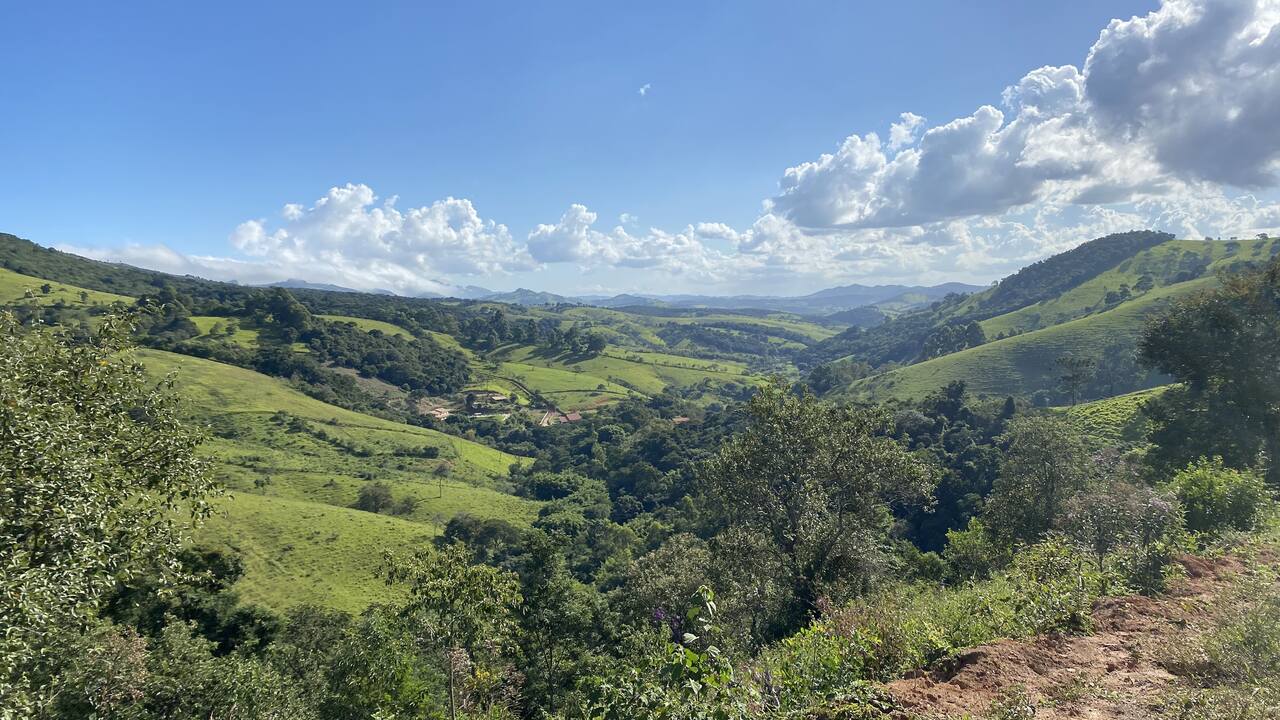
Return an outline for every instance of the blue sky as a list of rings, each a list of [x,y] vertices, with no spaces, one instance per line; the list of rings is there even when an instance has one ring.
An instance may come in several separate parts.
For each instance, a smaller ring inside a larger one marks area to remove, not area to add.
[[[1263,72],[1243,83],[1233,71],[1275,56],[1273,1],[1157,2],[787,3],[576,3],[340,4],[33,3],[0,7],[7,44],[0,87],[0,229],[46,244],[163,269],[257,282],[286,276],[404,292],[440,291],[451,285],[590,291],[804,292],[843,282],[988,280],[1103,231],[1157,225],[1180,234],[1243,232],[1274,226],[1275,131],[1246,124],[1273,109],[1276,79]],[[1181,44],[1200,36],[1212,63],[1172,62],[1158,81],[1204,88],[1206,79],[1238,78],[1201,102],[1244,109],[1215,128],[1173,128],[1189,109],[1159,97],[1125,106],[1139,70],[1120,61],[1137,49],[1157,54],[1166,37]],[[955,121],[972,123],[997,155],[952,163],[1004,179],[994,187],[945,167],[930,176],[926,132],[936,128],[933,153],[965,158]],[[1088,74],[1085,60],[1112,17],[1141,21],[1112,34],[1117,65]],[[1212,165],[1232,152],[1252,156],[1240,173]],[[1025,100],[1062,89],[1072,92],[1070,103]],[[1079,71],[1028,75],[1045,66]],[[1237,48],[1242,27],[1255,42]]]

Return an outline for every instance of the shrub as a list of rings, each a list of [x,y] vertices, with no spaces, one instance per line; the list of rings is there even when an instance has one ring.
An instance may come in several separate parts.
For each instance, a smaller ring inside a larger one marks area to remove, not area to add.
[[[353,507],[357,509],[377,513],[392,508],[394,502],[390,488],[387,484],[380,481],[375,481],[362,486],[357,493],[357,500]]]
[[[965,580],[985,578],[997,567],[1003,564],[1005,554],[992,539],[986,527],[978,517],[970,518],[967,528],[963,530],[949,530],[946,534],[946,545],[943,556],[949,566],[950,574],[954,580]]]
[[[1051,536],[1046,540],[1024,549],[1016,554],[1007,576],[1013,588],[1016,618],[1019,634],[1031,635],[1060,630],[1079,632],[1088,631],[1091,627],[1091,609],[1098,592],[1099,578],[1096,572],[1088,567],[1085,558],[1060,536]]]
[[[1157,492],[1146,486],[1121,480],[1116,480],[1090,490],[1069,500],[1061,525],[1067,536],[1080,551],[1089,554],[1101,583],[1100,592],[1104,594],[1126,588],[1152,595],[1163,590],[1168,576],[1174,567],[1174,557],[1186,547],[1181,506],[1170,494]],[[1124,588],[1112,588],[1111,582],[1120,582]]]
[[[1263,479],[1255,472],[1226,468],[1220,458],[1210,460],[1202,459],[1193,463],[1174,477],[1169,486],[1185,509],[1187,528],[1193,532],[1216,535],[1229,530],[1250,531],[1257,527],[1270,502],[1270,497]]]

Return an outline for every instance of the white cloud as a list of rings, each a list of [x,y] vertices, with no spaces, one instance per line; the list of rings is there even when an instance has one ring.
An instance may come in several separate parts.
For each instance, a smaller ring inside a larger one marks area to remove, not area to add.
[[[1229,190],[1233,187],[1274,187],[1280,156],[1280,0],[1171,0],[1146,17],[1112,22],[1089,52],[1083,70],[1069,65],[1034,69],[1002,93],[1002,109],[985,104],[969,115],[927,129],[921,117],[906,112],[891,127],[887,144],[875,133],[849,135],[836,151],[788,169],[743,249],[754,253],[771,252],[788,262],[796,251],[825,263],[890,257],[895,262],[929,261],[934,269],[1014,266],[1118,229],[1151,227],[1189,236],[1243,234],[1276,227],[1280,204]],[[955,252],[920,252],[920,246],[962,248]],[[822,251],[824,244],[844,249],[834,254]]]
[[[260,219],[243,222],[229,236],[231,245],[250,259],[246,260],[183,255],[163,246],[134,246],[113,250],[83,250],[91,256],[141,265],[170,272],[195,274],[215,279],[266,282],[293,278],[332,283],[363,290],[386,289],[402,293],[439,292],[448,288],[447,278],[486,276],[533,269],[538,265],[524,248],[513,240],[506,226],[481,217],[468,199],[447,198],[422,207],[397,210],[395,196],[378,205],[373,189],[363,184],[349,184],[332,188],[309,208],[293,202],[283,206],[278,223]]]
[[[718,279],[730,261],[727,256],[707,246],[703,240],[737,238],[737,234],[725,224],[704,223],[686,228],[683,232],[673,233],[654,228],[638,235],[619,225],[608,232],[595,229],[597,214],[580,204],[572,204],[556,223],[539,225],[529,234],[527,244],[529,253],[535,260],[545,263],[572,262],[587,268],[596,267],[626,268],[661,271],[672,274],[711,279]]]
[[[1167,0],[1158,11],[1126,21],[1113,21],[1092,48],[1085,64],[1087,97],[1099,126],[1119,141],[1145,145],[1164,169],[1185,179],[1209,181],[1243,187],[1260,187],[1276,185],[1280,159],[1280,134],[1277,130],[1280,109],[1280,3],[1275,0]]]
[[[821,284],[858,280],[891,281],[990,280],[1037,259],[1109,233],[1144,228],[1167,230],[1185,237],[1250,235],[1280,227],[1280,206],[1272,189],[1280,179],[1280,0],[1170,0],[1145,17],[1112,22],[1083,57],[1084,64],[1038,67],[967,115],[933,125],[907,111],[888,127],[887,141],[875,132],[850,134],[833,152],[784,170],[778,190],[749,228],[740,230],[722,223],[694,223],[677,232],[638,228],[638,217],[624,212],[613,229],[597,228],[598,215],[579,203],[570,206],[556,222],[539,224],[520,242],[502,224],[481,217],[469,200],[449,198],[402,212],[394,196],[381,203],[366,185],[337,186],[310,206],[287,203],[276,221],[248,220],[229,239],[249,260],[184,256],[167,248],[134,246],[91,254],[161,269],[257,282],[295,277],[365,289],[386,288],[402,292],[440,291],[444,282],[572,265],[586,272],[625,273],[633,286],[757,292],[814,290]],[[644,98],[652,87],[647,82],[636,92]]]
[[[925,118],[910,112],[905,112],[900,114],[900,121],[891,125],[889,137],[889,147],[894,151],[913,143],[916,138],[918,129],[924,124]]]

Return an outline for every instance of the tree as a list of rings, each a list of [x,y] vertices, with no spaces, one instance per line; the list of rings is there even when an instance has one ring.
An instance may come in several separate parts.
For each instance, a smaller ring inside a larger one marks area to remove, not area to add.
[[[839,581],[866,584],[879,561],[883,560],[880,549],[889,525],[889,502],[914,503],[927,496],[933,477],[928,467],[888,436],[890,420],[884,411],[824,404],[807,392],[793,396],[779,380],[761,389],[748,404],[749,428],[731,439],[701,470],[707,492],[719,506],[724,524],[768,537],[791,592],[790,606],[778,629],[784,632],[798,628],[815,609],[821,594]]]
[[[369,512],[378,513],[393,507],[394,501],[390,487],[385,482],[375,481],[364,485],[358,490],[355,508]]]
[[[1035,542],[1054,526],[1062,511],[1064,502],[1084,488],[1088,478],[1089,459],[1083,442],[1074,426],[1065,420],[1049,416],[1021,416],[1010,421],[1004,434],[998,439],[1005,448],[1005,457],[989,498],[985,513],[986,523],[996,538],[1009,545],[1019,542]]]
[[[491,567],[472,563],[466,547],[458,544],[433,552],[420,551],[405,559],[386,556],[385,572],[388,583],[404,586],[410,598],[399,608],[399,615],[415,628],[419,643],[437,653],[448,679],[449,706],[450,718],[457,718],[459,674],[470,668],[474,671],[476,659],[507,644],[514,628],[513,613],[520,603],[519,584],[514,574]]]
[[[1273,258],[1265,269],[1225,278],[1219,288],[1181,301],[1150,322],[1139,343],[1139,357],[1145,364],[1171,376],[1181,384],[1148,402],[1146,410],[1153,423],[1150,439],[1157,447],[1147,456],[1157,470],[1171,475],[1201,457],[1221,457],[1229,467],[1244,468],[1256,465],[1263,453],[1269,462],[1268,481],[1280,485],[1280,480],[1280,371],[1280,258]]]
[[[1064,393],[1068,395],[1071,405],[1076,405],[1079,401],[1082,390],[1092,381],[1096,371],[1096,361],[1091,358],[1076,356],[1068,352],[1057,359],[1056,363],[1060,372],[1058,379]]]
[[[1124,342],[1113,342],[1104,348],[1096,367],[1094,387],[1101,391],[1102,396],[1111,397],[1132,389],[1143,378],[1144,372],[1138,363],[1132,345]]]
[[[91,618],[103,593],[122,579],[173,569],[185,526],[205,518],[214,487],[195,451],[203,436],[182,423],[170,379],[154,384],[128,353],[128,324],[120,317],[108,317],[84,343],[73,343],[65,330],[24,330],[8,315],[0,315],[0,520],[0,623],[6,630],[0,636],[0,707],[32,709],[62,660],[53,649],[56,643]]]
[[[602,334],[593,332],[586,335],[586,339],[585,348],[587,353],[594,356],[602,353],[607,348],[607,340]]]

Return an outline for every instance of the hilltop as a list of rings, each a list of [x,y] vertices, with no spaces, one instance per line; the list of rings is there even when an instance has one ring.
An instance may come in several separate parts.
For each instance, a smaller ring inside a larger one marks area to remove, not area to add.
[[[1217,286],[1219,275],[1261,265],[1280,253],[1280,239],[1262,237],[1244,241],[1180,240],[1166,234],[1144,232],[1107,236],[1025,268],[984,291],[967,296],[954,296],[923,310],[905,313],[871,329],[852,328],[817,344],[800,356],[800,363],[863,362],[872,369],[840,391],[850,396],[865,398],[919,398],[959,379],[978,395],[1040,397],[1049,405],[1062,400],[1060,359],[1069,356],[1092,364],[1087,386],[1081,388],[1089,398],[1105,397],[1156,385],[1163,381],[1136,365],[1131,354],[1146,321],[1174,301]]]

